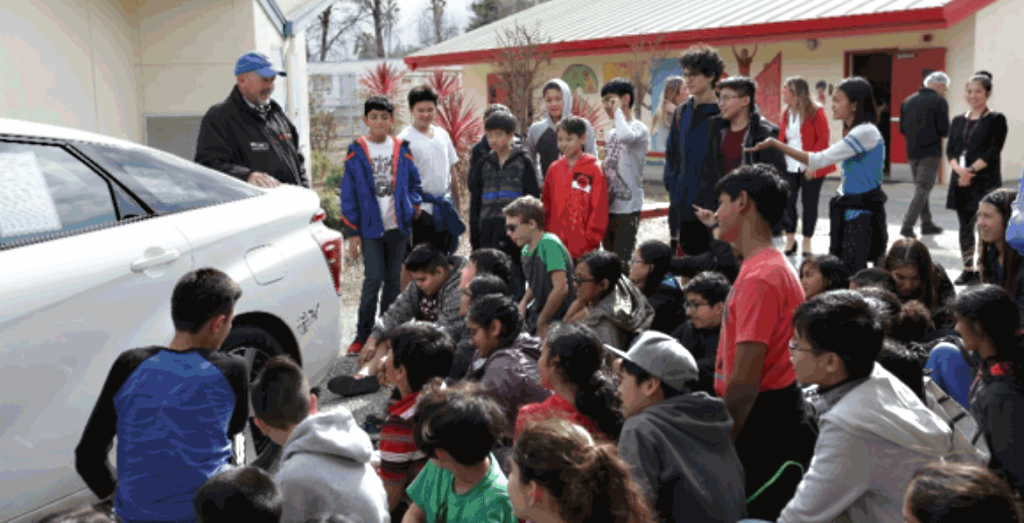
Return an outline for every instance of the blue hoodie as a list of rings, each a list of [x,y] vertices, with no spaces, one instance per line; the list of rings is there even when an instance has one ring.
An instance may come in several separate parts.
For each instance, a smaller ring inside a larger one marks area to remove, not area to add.
[[[364,136],[350,144],[345,163],[345,171],[340,186],[340,197],[342,220],[346,227],[346,237],[357,234],[363,238],[381,238],[384,233],[383,217],[376,194],[373,169],[369,160],[369,147]],[[413,159],[408,142],[396,138],[392,180],[394,191],[395,210],[399,230],[406,236],[410,233],[412,220],[422,201],[422,194],[420,176]]]

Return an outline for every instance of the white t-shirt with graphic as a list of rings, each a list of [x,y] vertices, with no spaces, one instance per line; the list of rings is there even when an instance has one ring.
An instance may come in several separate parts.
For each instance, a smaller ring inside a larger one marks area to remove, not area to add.
[[[435,125],[431,125],[433,138],[427,136],[410,125],[399,134],[398,138],[409,142],[416,166],[419,171],[423,193],[427,193],[437,196],[443,195],[450,190],[451,172],[451,167],[458,162],[457,152],[449,135],[445,130]],[[433,206],[425,203],[420,208],[425,212],[433,214]]]
[[[367,139],[374,180],[374,188],[381,211],[385,231],[398,228],[394,198],[393,168],[394,156],[394,137],[388,136],[384,143],[376,143]]]

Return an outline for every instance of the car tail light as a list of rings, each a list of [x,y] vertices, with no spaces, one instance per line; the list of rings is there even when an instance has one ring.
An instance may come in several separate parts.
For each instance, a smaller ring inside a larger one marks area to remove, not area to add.
[[[342,239],[342,235],[336,231],[325,227],[321,227],[314,231],[314,236],[320,247],[326,262],[333,281],[336,293],[341,296],[341,273],[343,250]],[[321,222],[325,219],[326,214],[322,208],[311,218],[311,223]]]

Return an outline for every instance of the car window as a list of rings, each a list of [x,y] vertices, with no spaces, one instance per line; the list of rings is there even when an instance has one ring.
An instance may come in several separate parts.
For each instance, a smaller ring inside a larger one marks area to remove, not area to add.
[[[261,191],[245,183],[223,174],[165,152],[153,149],[132,148],[101,144],[90,147],[101,156],[100,161],[112,170],[119,169],[125,174],[117,177],[139,198],[158,213],[169,213],[227,202],[260,195]]]
[[[117,222],[117,215],[109,183],[98,174],[60,146],[0,141],[0,249],[10,248],[27,243],[60,236]]]

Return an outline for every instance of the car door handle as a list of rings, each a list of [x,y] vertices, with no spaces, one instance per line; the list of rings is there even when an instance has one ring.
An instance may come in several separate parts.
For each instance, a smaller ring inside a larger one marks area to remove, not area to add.
[[[179,259],[181,255],[179,251],[175,249],[168,250],[161,253],[152,255],[148,252],[151,250],[147,248],[147,252],[145,256],[131,263],[131,270],[134,272],[141,272],[150,269],[170,264]]]

